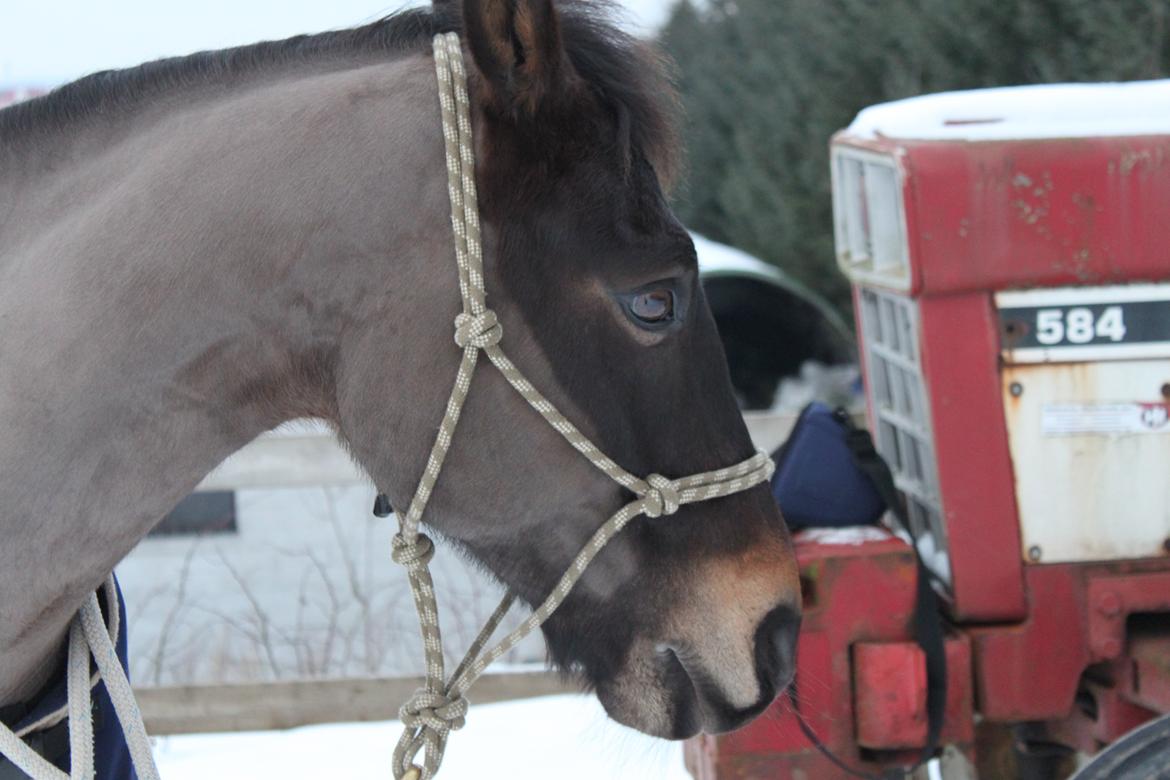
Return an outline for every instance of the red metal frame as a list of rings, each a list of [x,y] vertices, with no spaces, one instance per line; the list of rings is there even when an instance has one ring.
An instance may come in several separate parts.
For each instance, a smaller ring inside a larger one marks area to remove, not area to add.
[[[919,301],[922,361],[930,402],[939,480],[948,535],[953,583],[952,617],[959,621],[1009,621],[1023,619],[1026,609],[1014,486],[998,371],[998,328],[990,299],[985,293],[924,298]]]
[[[794,539],[805,597],[803,622],[798,650],[797,691],[807,724],[832,751],[851,766],[872,771],[913,761],[925,740],[924,688],[926,671],[910,670],[910,691],[897,674],[906,670],[897,663],[924,663],[909,634],[915,599],[916,563],[909,545],[889,535],[879,540],[838,543],[820,541],[816,534],[804,533]],[[686,743],[687,765],[698,780],[721,778],[772,780],[815,778],[822,780],[848,778],[813,747],[801,731],[787,699],[779,699],[769,712],[739,731],[718,737],[702,736]],[[974,737],[971,680],[971,645],[965,637],[954,636],[947,639],[948,673],[947,716],[943,739],[972,752]],[[858,723],[871,725],[871,745],[863,749],[856,737]],[[874,665],[857,664],[859,655]],[[884,728],[877,724],[883,716],[888,720]],[[863,691],[857,682],[871,686]]]
[[[859,139],[840,134],[833,142],[897,157],[903,172],[904,198],[912,272],[909,294],[913,297],[1014,288],[1124,283],[1167,279],[1164,233],[1149,227],[1165,225],[1165,204],[1170,201],[1170,179],[1164,172],[1170,161],[1170,137],[1158,136],[994,141],[980,143]]]
[[[1023,576],[1013,477],[1000,394],[998,329],[990,297],[984,293],[920,299],[919,308],[923,370],[927,379],[933,430],[950,434],[935,437],[935,451],[950,540],[952,581],[951,611],[954,619],[984,622],[1022,620],[1026,614]],[[854,292],[855,312],[861,310]],[[869,409],[871,424],[875,414]]]
[[[925,744],[929,730],[925,707],[925,696],[927,687],[925,654],[912,642],[857,642],[852,649],[854,704],[857,743],[866,749],[910,749]]]

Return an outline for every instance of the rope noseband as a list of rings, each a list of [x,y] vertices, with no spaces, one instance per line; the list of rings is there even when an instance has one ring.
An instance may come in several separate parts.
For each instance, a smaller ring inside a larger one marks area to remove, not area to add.
[[[394,775],[397,780],[430,780],[438,771],[449,734],[463,726],[469,705],[465,693],[488,666],[540,626],[564,600],[595,556],[631,519],[643,514],[653,518],[674,514],[681,506],[740,492],[770,479],[775,465],[762,451],[737,465],[673,480],[656,473],[642,479],[628,472],[602,452],[521,374],[500,348],[502,328],[495,313],[486,304],[470,110],[460,39],[455,32],[434,36],[433,45],[446,156],[451,214],[463,311],[455,318],[455,343],[464,350],[446,410],[423,475],[393,543],[392,559],[406,566],[421,629],[426,667],[426,684],[399,711],[405,729],[394,752]],[[546,598],[522,624],[487,651],[483,649],[515,599],[515,594],[507,593],[449,679],[445,674],[436,601],[428,565],[433,549],[432,541],[419,531],[420,522],[447,456],[481,351],[502,374],[509,384],[571,445],[606,475],[638,497],[613,514],[593,535]],[[422,766],[414,763],[420,749],[424,752]]]

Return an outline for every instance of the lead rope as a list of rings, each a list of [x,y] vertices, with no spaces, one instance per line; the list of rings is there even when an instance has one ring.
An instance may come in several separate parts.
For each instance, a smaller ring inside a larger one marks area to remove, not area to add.
[[[392,558],[406,567],[420,625],[426,669],[425,684],[399,710],[404,730],[394,752],[393,770],[396,780],[430,780],[438,771],[450,732],[463,727],[468,708],[467,691],[488,666],[540,626],[564,600],[595,556],[634,516],[670,516],[683,505],[738,493],[770,479],[775,465],[763,451],[736,465],[675,480],[654,473],[643,480],[628,472],[603,453],[530,384],[499,347],[503,329],[495,313],[486,305],[475,174],[474,146],[461,44],[456,32],[436,35],[433,44],[448,175],[448,183],[462,310],[455,320],[455,343],[464,351],[450,397],[423,475],[392,543]],[[636,496],[597,529],[550,593],[523,623],[484,653],[484,648],[516,598],[507,593],[449,679],[445,674],[437,606],[428,564],[433,554],[433,542],[418,529],[449,450],[481,351],[531,407],[597,468]],[[419,751],[423,751],[423,765],[414,763]]]
[[[70,754],[70,774],[60,770],[27,745],[14,731],[0,722],[0,753],[34,780],[95,780],[90,658],[96,662],[99,677],[104,682],[127,743],[133,765],[139,780],[160,780],[141,714],[127,677],[117,657],[113,636],[103,620],[97,594],[92,593],[72,621],[69,632],[67,664],[67,690]],[[115,587],[111,578],[106,584],[109,603],[116,603]]]

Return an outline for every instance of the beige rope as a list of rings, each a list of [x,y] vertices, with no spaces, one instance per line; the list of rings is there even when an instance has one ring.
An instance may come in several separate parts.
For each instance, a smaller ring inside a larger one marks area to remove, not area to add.
[[[406,566],[420,625],[426,666],[426,684],[399,711],[405,729],[394,752],[394,776],[399,780],[429,780],[438,771],[449,734],[463,726],[469,705],[465,694],[485,669],[543,623],[565,599],[594,557],[632,519],[642,514],[652,517],[672,515],[683,505],[734,494],[769,480],[775,465],[762,451],[740,464],[675,480],[654,473],[643,479],[629,473],[601,451],[522,375],[501,349],[502,328],[495,313],[486,304],[475,176],[474,147],[461,45],[457,33],[435,35],[433,45],[446,156],[451,218],[463,311],[455,318],[455,343],[464,351],[446,410],[422,476],[393,543],[393,559]],[[521,625],[484,653],[483,649],[515,599],[513,594],[506,595],[449,679],[445,675],[437,606],[428,564],[433,552],[433,542],[418,529],[458,424],[481,350],[509,383],[566,441],[609,477],[636,496],[599,527],[546,598]],[[420,750],[424,753],[422,766],[414,763]]]
[[[34,780],[95,780],[91,686],[103,680],[126,740],[133,766],[140,780],[160,780],[141,714],[126,675],[117,657],[115,646],[118,619],[116,587],[111,575],[104,585],[112,616],[109,627],[104,623],[97,594],[91,594],[73,619],[69,630],[67,664],[67,692],[70,752],[70,773],[65,773],[39,755],[4,724],[0,722],[0,753]],[[97,665],[97,674],[91,677],[90,656]]]

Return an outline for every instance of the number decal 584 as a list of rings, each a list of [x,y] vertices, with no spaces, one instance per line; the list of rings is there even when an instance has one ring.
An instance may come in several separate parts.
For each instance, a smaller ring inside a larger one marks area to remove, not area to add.
[[[1123,308],[1119,306],[1111,306],[1104,308],[1097,317],[1092,310],[1086,307],[1039,309],[1036,314],[1036,337],[1038,342],[1045,346],[1053,346],[1065,344],[1087,344],[1097,340],[1120,342],[1124,340],[1126,333]]]

